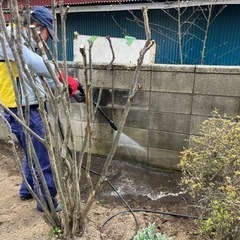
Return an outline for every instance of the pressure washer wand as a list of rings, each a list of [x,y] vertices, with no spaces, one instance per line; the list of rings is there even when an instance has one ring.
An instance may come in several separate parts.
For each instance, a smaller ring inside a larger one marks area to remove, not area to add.
[[[73,96],[76,101],[80,103],[83,102],[85,102],[85,94],[83,85],[79,82],[81,81],[77,81],[78,85],[77,90],[76,88]],[[107,117],[106,115],[99,106],[97,106],[96,102],[93,101],[93,105],[98,108],[96,109],[100,111],[100,112],[109,123],[114,130],[117,131],[118,129],[114,122]]]
[[[107,117],[106,115],[98,105],[97,110],[99,110],[99,111],[109,123],[112,128],[116,131],[118,130],[118,129],[114,122]],[[94,101],[93,103],[96,108],[97,105]]]

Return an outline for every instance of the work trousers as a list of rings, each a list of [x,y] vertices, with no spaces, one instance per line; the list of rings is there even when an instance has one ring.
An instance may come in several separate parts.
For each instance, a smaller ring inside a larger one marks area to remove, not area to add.
[[[24,152],[23,167],[23,172],[28,182],[31,187],[36,193],[38,195],[36,191],[36,185],[33,178],[32,173],[29,162],[26,146],[26,141],[24,132],[22,127],[15,118],[5,111],[5,117],[9,123],[12,131],[16,136]],[[49,191],[53,199],[55,197],[57,192],[50,164],[49,156],[45,147],[37,138],[31,135],[31,139],[40,165],[47,184]],[[29,111],[29,126],[36,134],[42,138],[46,137],[45,136],[45,131],[43,123],[40,115],[38,109],[38,105],[31,105]],[[20,188],[20,196],[25,196],[29,194],[29,190],[28,189],[23,181]],[[40,182],[40,187],[42,191],[42,195],[46,200],[46,197],[42,187],[41,180]],[[17,115],[17,108],[11,108],[10,110]],[[40,178],[35,167],[35,171],[39,181]],[[24,106],[23,108],[23,114],[24,112]]]

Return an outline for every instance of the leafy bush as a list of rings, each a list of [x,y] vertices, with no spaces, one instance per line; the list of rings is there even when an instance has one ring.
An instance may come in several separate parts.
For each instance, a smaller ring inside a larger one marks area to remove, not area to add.
[[[154,228],[155,228],[155,224],[153,223],[154,224],[149,223],[148,227],[142,230],[143,231],[138,231],[137,235],[134,238],[134,240],[172,240],[172,238],[170,238],[160,233],[155,233]]]
[[[193,197],[197,206],[200,210],[201,218],[198,223],[200,229],[200,233],[208,239],[223,240],[240,240],[240,164],[240,127],[239,116],[235,119],[228,119],[221,117],[216,111],[213,117],[203,122],[200,128],[200,136],[196,136],[192,137],[192,148],[187,149],[182,152],[182,157],[180,162],[183,172],[182,183],[185,184],[190,193]]]

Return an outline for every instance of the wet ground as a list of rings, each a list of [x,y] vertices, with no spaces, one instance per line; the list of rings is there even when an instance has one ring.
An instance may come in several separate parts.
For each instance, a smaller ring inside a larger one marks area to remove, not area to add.
[[[142,204],[144,208],[151,201],[151,206],[155,204],[157,206],[162,203],[177,204],[184,201],[187,197],[186,192],[180,185],[181,177],[181,173],[168,173],[158,172],[146,169],[142,167],[136,166],[130,163],[114,160],[110,166],[108,180],[110,184],[107,181],[104,185],[100,198],[106,201],[110,201],[121,202],[119,195],[128,202],[135,204]],[[104,159],[100,157],[93,157],[92,162],[92,170],[96,172],[101,172],[102,166],[104,162]],[[95,175],[94,178],[98,178]]]
[[[122,196],[146,196],[152,200],[156,200],[168,196],[177,196],[183,192],[179,184],[181,175],[176,173],[172,174],[156,172],[139,167],[137,167],[129,163],[120,162],[118,161],[114,161],[109,172],[110,176],[109,178],[111,182]],[[116,196],[116,192],[108,190],[103,194],[107,195]]]

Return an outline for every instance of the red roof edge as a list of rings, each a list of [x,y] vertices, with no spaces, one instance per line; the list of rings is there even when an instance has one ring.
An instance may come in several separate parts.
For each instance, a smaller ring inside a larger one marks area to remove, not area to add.
[[[78,5],[82,5],[99,4],[116,3],[122,3],[139,2],[144,2],[144,0],[67,0],[69,1],[64,0],[63,3],[65,6],[69,5],[69,6],[73,5],[77,6]],[[49,7],[51,7],[51,0],[31,0],[30,3],[31,6],[39,5]],[[24,0],[18,0],[18,4],[20,7],[20,5],[24,6],[26,5],[26,1]],[[7,1],[4,3],[3,4],[3,9],[8,9],[8,4],[6,3]]]

